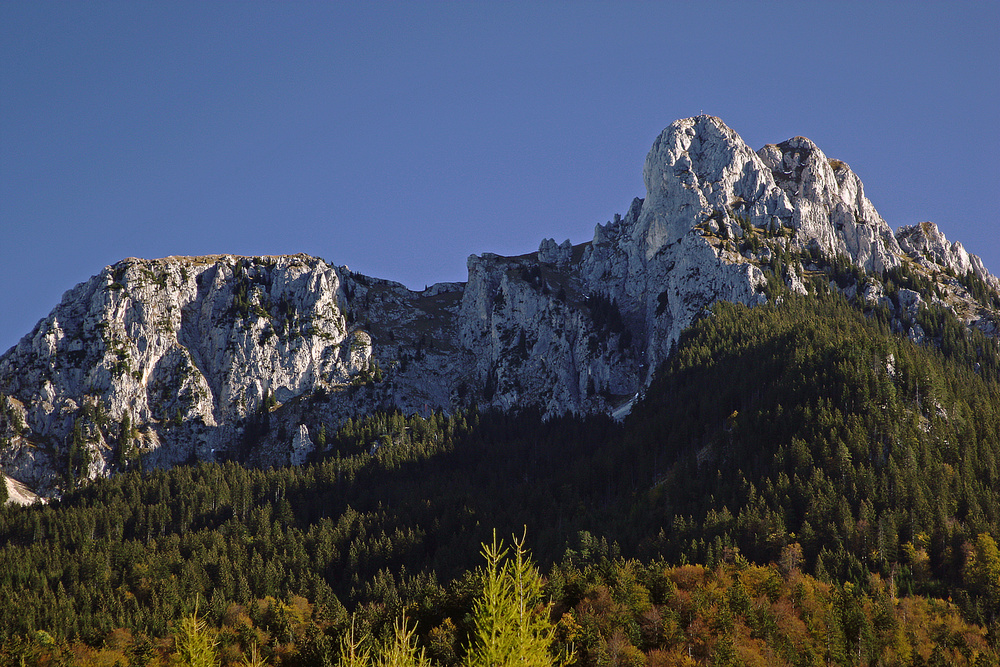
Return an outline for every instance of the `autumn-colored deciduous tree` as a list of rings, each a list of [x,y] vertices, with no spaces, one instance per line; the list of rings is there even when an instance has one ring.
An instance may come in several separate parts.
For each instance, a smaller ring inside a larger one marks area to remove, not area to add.
[[[976,538],[968,555],[964,573],[966,584],[981,595],[985,606],[994,618],[1000,610],[1000,551],[993,537],[985,533],[980,533]]]

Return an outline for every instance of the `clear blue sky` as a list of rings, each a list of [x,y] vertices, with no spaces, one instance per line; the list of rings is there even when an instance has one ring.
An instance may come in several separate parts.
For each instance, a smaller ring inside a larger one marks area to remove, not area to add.
[[[865,182],[867,195],[893,228],[929,219],[1000,273],[1000,2],[878,2],[489,3],[31,2],[0,2],[0,353],[16,342],[74,285],[126,256],[307,253],[418,289],[437,281],[464,280],[469,253],[518,254],[536,249],[543,237],[589,241],[595,224],[606,222],[644,192],[640,171],[651,142],[672,120],[704,112],[719,116],[755,148],[797,135],[809,136],[830,156],[847,161]]]

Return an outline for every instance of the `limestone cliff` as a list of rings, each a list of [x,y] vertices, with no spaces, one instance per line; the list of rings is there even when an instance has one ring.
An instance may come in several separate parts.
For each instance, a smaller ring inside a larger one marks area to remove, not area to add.
[[[898,331],[925,343],[917,318],[922,306],[946,307],[965,323],[997,336],[1000,282],[958,243],[950,244],[931,222],[892,231],[865,195],[861,182],[845,163],[828,159],[810,140],[798,137],[754,151],[716,117],[703,116],[675,121],[656,139],[643,168],[646,195],[580,245],[543,239],[537,253],[511,258],[486,253],[468,258],[468,283],[438,284],[420,293],[303,255],[274,257],[211,256],[122,261],[67,292],[58,306],[0,360],[0,470],[50,496],[79,481],[138,466],[165,467],[188,461],[233,458],[261,465],[301,464],[341,420],[382,407],[408,412],[451,411],[473,403],[508,409],[535,407],[548,416],[568,412],[624,412],[685,329],[719,299],[754,305],[781,298],[784,292],[837,289],[863,309],[886,308]]]

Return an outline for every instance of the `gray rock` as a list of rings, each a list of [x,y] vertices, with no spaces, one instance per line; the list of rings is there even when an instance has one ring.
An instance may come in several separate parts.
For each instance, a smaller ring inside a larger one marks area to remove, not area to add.
[[[897,295],[901,311],[906,315],[911,318],[915,317],[924,302],[919,293],[909,289],[899,289]]]
[[[926,334],[923,328],[918,324],[914,322],[906,333],[910,340],[919,345],[925,342]]]
[[[305,463],[309,453],[315,449],[314,444],[310,438],[308,428],[305,424],[300,424],[291,442],[291,454],[289,462],[292,465],[301,465]]]
[[[340,272],[320,260],[303,256],[248,258],[219,256],[154,260],[126,259],[66,293],[61,304],[0,361],[0,391],[24,402],[30,429],[26,447],[49,441],[57,452],[63,449],[86,396],[100,403],[112,424],[120,423],[126,411],[145,438],[142,450],[148,465],[169,466],[195,456],[209,459],[213,450],[226,450],[237,438],[240,424],[270,392],[282,402],[324,388],[347,384],[366,364],[372,349],[363,330],[349,332],[340,305],[345,300]],[[116,430],[86,421],[91,464],[85,476],[105,475],[113,466],[113,444],[106,439]],[[54,473],[41,480],[38,465],[17,478],[37,486],[56,485]],[[351,347],[349,355],[339,353],[345,344]]]
[[[891,305],[886,297],[884,289],[881,283],[875,282],[868,282],[862,293],[862,299],[867,307],[874,307],[882,305]]]
[[[793,267],[787,267],[785,275],[785,282],[790,291],[803,296],[808,294],[808,290],[803,281],[798,271]]]
[[[844,162],[828,159],[814,143],[803,137],[796,137],[777,145],[768,145],[758,151],[758,155],[769,170],[775,183],[785,195],[787,209],[792,215],[784,217],[796,231],[796,246],[807,248],[814,241],[827,256],[846,255],[857,265],[869,271],[880,272],[898,265],[899,247],[890,229],[866,197],[860,180]]]
[[[908,255],[928,273],[940,268],[979,275],[989,286],[998,284],[978,260],[927,223],[899,230],[899,242],[866,197],[860,181],[844,163],[828,159],[810,140],[798,137],[754,151],[716,117],[700,116],[674,122],[655,140],[642,169],[647,196],[635,199],[626,214],[595,228],[593,239],[575,252],[569,241],[542,240],[537,254],[511,258],[488,253],[469,257],[467,283],[441,283],[418,292],[304,255],[244,258],[227,255],[122,261],[67,292],[60,304],[0,360],[0,392],[13,416],[0,424],[0,469],[47,495],[59,494],[72,432],[79,425],[90,460],[80,477],[106,476],[133,463],[122,459],[121,421],[129,414],[136,454],[148,466],[167,467],[190,459],[207,460],[231,453],[244,439],[255,448],[240,455],[259,465],[301,464],[314,448],[307,424],[321,422],[333,427],[348,417],[391,406],[406,412],[452,411],[472,403],[506,409],[536,406],[546,415],[599,412],[623,415],[686,328],[720,299],[752,306],[766,302],[764,269],[780,253],[815,250],[829,257],[842,255],[870,276],[841,290],[870,306],[891,306],[878,276]],[[998,318],[972,305],[956,287],[938,301],[983,330],[996,332]],[[901,289],[898,317],[912,318],[922,302],[920,294]],[[807,294],[800,265],[785,265],[782,277],[790,291]],[[910,326],[906,334],[923,341],[923,331]]]
[[[979,257],[968,253],[960,242],[951,243],[933,222],[922,222],[916,225],[899,227],[896,234],[900,248],[913,259],[931,262],[941,268],[949,269],[958,275],[964,275],[971,272],[983,280],[995,290],[1000,291],[1000,281],[988,272]]]
[[[553,239],[549,238],[543,240],[540,245],[538,252],[538,262],[545,264],[553,264],[559,267],[565,267],[569,265],[572,259],[572,246],[570,240],[566,239],[563,243],[557,245]]]
[[[465,283],[449,282],[443,282],[439,283],[435,283],[421,293],[424,296],[432,297],[450,293],[461,293],[464,289]]]

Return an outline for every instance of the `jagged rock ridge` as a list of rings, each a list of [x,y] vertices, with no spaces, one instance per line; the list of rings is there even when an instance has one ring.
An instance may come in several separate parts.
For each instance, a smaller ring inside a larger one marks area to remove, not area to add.
[[[987,333],[997,334],[998,282],[978,260],[928,222],[893,232],[865,196],[861,182],[845,163],[828,159],[810,140],[798,137],[754,151],[716,117],[702,116],[673,122],[652,145],[643,170],[647,197],[635,200],[624,217],[596,227],[593,241],[579,245],[543,240],[537,253],[511,258],[486,253],[468,258],[468,283],[438,284],[420,293],[303,255],[279,257],[175,257],[158,260],[126,259],[66,293],[60,304],[0,360],[0,468],[49,495],[78,478],[91,478],[136,465],[167,466],[186,461],[233,457],[259,464],[302,463],[319,443],[321,428],[376,408],[397,408],[407,412],[451,411],[474,402],[509,409],[536,406],[545,414],[619,410],[643,388],[681,333],[716,300],[756,305],[779,297],[774,284],[803,293],[834,264],[848,263],[866,278],[829,283],[863,306],[892,308],[900,331],[921,340],[913,315],[925,303],[922,295],[906,288],[887,294],[882,278],[890,271],[913,271],[933,278],[938,287],[932,300]]]

